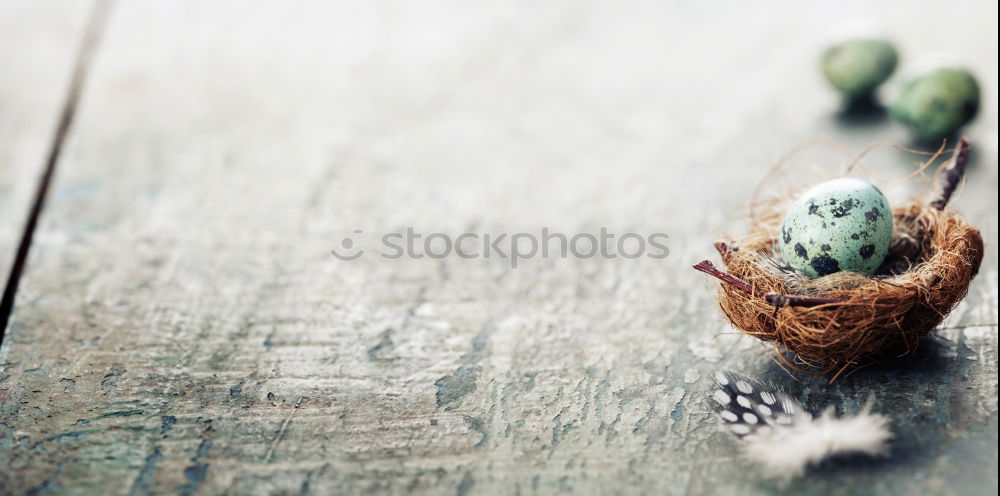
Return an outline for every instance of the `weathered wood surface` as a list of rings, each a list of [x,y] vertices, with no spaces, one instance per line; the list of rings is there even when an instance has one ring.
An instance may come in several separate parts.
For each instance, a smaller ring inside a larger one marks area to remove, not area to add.
[[[855,123],[836,115],[837,103],[815,72],[820,33],[861,10],[890,25],[908,60],[933,49],[951,49],[972,65],[983,82],[986,106],[968,133],[977,147],[968,185],[955,205],[983,230],[989,249],[981,274],[948,326],[997,323],[997,34],[995,5],[843,7],[788,4],[776,13],[747,5],[670,7],[653,1],[625,9],[573,2],[498,6],[397,2],[254,6],[193,2],[121,2],[113,12],[36,239],[2,354],[1,491],[88,494],[506,493],[765,494],[781,491],[739,463],[731,437],[717,429],[704,396],[712,370],[728,367],[778,380],[810,404],[852,409],[872,394],[898,434],[888,461],[845,460],[817,470],[787,490],[810,494],[979,494],[995,492],[997,483],[997,328],[986,326],[945,329],[912,357],[890,366],[865,369],[830,386],[817,377],[793,383],[772,363],[766,348],[728,328],[715,305],[713,284],[689,265],[712,255],[715,234],[743,228],[736,215],[756,180],[788,149],[816,137],[836,140],[855,153],[880,140],[906,141],[902,131],[874,115]],[[355,228],[358,246],[374,249],[378,234],[411,226],[423,232],[594,231],[667,232],[671,254],[666,260],[527,260],[515,271],[500,260],[387,260],[367,255],[348,263],[328,255]],[[912,156],[880,153],[879,172],[899,178],[912,168]]]
[[[5,278],[15,255],[37,182],[48,152],[80,40],[89,2],[71,2],[41,1],[23,2],[4,0],[0,2],[0,61],[3,65],[0,77],[0,274]]]

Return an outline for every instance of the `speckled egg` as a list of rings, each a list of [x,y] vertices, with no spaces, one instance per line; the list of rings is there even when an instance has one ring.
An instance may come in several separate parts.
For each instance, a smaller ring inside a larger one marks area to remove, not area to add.
[[[783,221],[779,243],[784,261],[799,271],[811,277],[823,276],[840,271],[852,271],[872,275],[882,263],[888,252],[892,236],[893,224],[890,206],[884,194],[870,182],[854,178],[839,178],[815,186],[803,194],[789,209]]]
[[[821,68],[828,81],[849,100],[856,100],[870,96],[872,92],[892,75],[898,62],[898,55],[893,45],[887,40],[875,38],[860,38],[846,40],[830,47],[822,54]]]
[[[906,83],[890,107],[890,114],[909,127],[917,138],[927,141],[936,141],[950,136],[975,117],[980,103],[980,88],[974,76],[966,70],[957,68],[940,68]]]

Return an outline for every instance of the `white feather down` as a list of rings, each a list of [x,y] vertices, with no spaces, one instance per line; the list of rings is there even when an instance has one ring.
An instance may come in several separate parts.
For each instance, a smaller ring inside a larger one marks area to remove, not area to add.
[[[887,418],[879,414],[870,413],[870,403],[856,415],[837,418],[830,408],[817,418],[801,420],[790,426],[773,425],[771,429],[760,435],[748,436],[743,439],[743,454],[761,468],[765,476],[776,479],[787,480],[803,474],[807,466],[814,464],[834,455],[856,453],[878,456],[885,456],[888,452],[888,443],[891,437]]]

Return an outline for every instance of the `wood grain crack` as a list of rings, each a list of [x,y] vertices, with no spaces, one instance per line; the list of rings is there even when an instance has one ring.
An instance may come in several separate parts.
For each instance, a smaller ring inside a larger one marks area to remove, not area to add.
[[[112,5],[112,0],[98,0],[88,21],[72,75],[66,98],[60,112],[58,123],[50,146],[45,165],[37,186],[11,270],[0,303],[0,345],[2,345],[5,332],[12,312],[17,291],[31,245],[33,236],[43,209],[62,149],[72,127],[77,106]]]

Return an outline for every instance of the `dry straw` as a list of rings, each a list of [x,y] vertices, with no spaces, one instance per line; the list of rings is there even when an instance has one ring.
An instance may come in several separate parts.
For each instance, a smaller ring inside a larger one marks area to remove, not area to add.
[[[778,246],[777,234],[784,214],[776,202],[755,205],[755,219],[750,232],[742,240],[716,243],[728,272],[719,271],[707,260],[694,267],[720,279],[719,304],[734,326],[754,337],[774,343],[776,354],[786,365],[800,372],[832,375],[831,382],[852,367],[904,355],[914,351],[921,337],[933,331],[965,296],[983,258],[983,240],[978,230],[963,221],[958,213],[945,208],[963,174],[969,148],[968,140],[962,137],[950,161],[943,166],[933,200],[925,205],[914,203],[894,209],[894,235],[887,262],[875,277],[844,271],[811,280],[790,273],[772,261]],[[782,348],[795,354],[794,363],[785,358]]]

